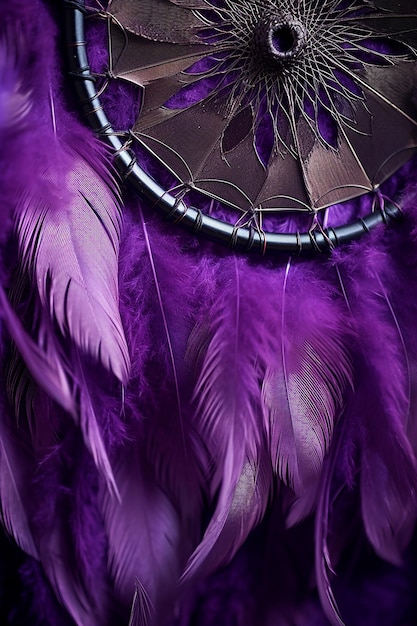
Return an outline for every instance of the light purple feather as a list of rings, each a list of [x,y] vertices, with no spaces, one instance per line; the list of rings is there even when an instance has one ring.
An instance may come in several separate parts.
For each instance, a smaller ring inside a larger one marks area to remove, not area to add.
[[[245,279],[245,261],[232,258],[223,262],[221,279],[228,281],[223,285],[224,291],[214,302],[204,323],[193,332],[188,352],[196,357],[196,366],[200,372],[195,388],[196,410],[196,420],[200,434],[213,458],[212,495],[219,489],[215,512],[205,532],[204,538],[191,557],[183,576],[185,582],[229,561],[252,529],[263,515],[269,499],[272,473],[269,460],[265,460],[264,453],[266,422],[260,391],[260,364],[264,342],[264,335],[268,330],[256,323],[260,315],[258,291],[262,283],[255,284]]]
[[[18,212],[18,231],[20,252],[23,265],[38,289],[42,304],[55,318],[63,335],[71,337],[78,347],[97,359],[123,382],[127,381],[129,365],[128,351],[118,308],[118,254],[121,218],[117,188],[97,155],[93,164],[86,159],[79,141],[63,137],[60,146],[55,146],[56,156],[61,166],[58,171],[47,169],[39,171],[39,188],[22,191]],[[95,140],[91,140],[90,147],[96,146],[96,154],[100,154]]]

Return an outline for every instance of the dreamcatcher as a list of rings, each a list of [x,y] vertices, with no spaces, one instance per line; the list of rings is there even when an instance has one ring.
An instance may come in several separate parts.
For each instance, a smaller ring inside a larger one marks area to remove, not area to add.
[[[40,0],[17,0],[8,7],[0,31],[0,139],[7,157],[0,172],[3,209],[1,315],[5,327],[0,432],[0,500],[3,526],[18,546],[20,597],[3,597],[4,621],[37,625],[226,626],[397,626],[416,622],[417,608],[412,586],[417,570],[413,548],[417,504],[415,364],[417,352],[416,195],[415,187],[417,11],[410,1],[319,0],[114,0],[90,4],[71,0],[55,6]],[[328,253],[300,258],[303,251]]]
[[[415,146],[416,114],[412,96],[415,67],[413,12],[408,6],[388,15],[386,8],[363,2],[334,2],[322,9],[314,4],[275,3],[213,2],[144,2],[139,6],[116,1],[103,14],[109,22],[109,76],[126,80],[141,87],[139,114],[127,138],[146,148],[175,177],[167,191],[145,177],[141,169],[121,158],[120,167],[133,169],[127,175],[166,215],[233,247],[264,250],[325,248],[356,236],[373,225],[398,214],[392,204],[388,210],[378,191],[380,184],[412,156]],[[86,114],[94,128],[119,150],[123,147],[111,137],[111,131],[96,100],[84,48],[78,46],[71,59]],[[329,216],[319,218],[319,210],[367,192],[375,193],[374,213],[363,222],[324,232]],[[309,225],[307,235],[276,234],[284,218],[296,212],[309,214],[299,225]],[[70,37],[70,45],[84,41],[81,10],[73,14],[74,30]],[[209,215],[192,207],[193,198],[200,207],[196,189],[211,199]],[[213,202],[235,210],[216,221]]]

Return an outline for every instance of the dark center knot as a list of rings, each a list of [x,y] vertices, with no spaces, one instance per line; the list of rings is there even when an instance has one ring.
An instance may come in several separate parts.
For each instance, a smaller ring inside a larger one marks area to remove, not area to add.
[[[255,39],[257,47],[263,57],[270,62],[274,62],[280,65],[284,65],[288,62],[298,57],[305,47],[307,42],[307,32],[305,27],[300,20],[293,16],[286,14],[280,15],[268,15],[261,18],[256,27]]]

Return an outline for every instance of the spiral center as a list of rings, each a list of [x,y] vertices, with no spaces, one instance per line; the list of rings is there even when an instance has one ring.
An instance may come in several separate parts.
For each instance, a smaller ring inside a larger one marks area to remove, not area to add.
[[[296,18],[290,15],[281,15],[279,16],[266,16],[259,21],[256,28],[256,38],[257,46],[264,58],[270,61],[274,61],[280,64],[295,58],[301,53],[307,42],[307,34],[304,25]]]
[[[288,25],[284,25],[271,30],[271,49],[275,54],[285,56],[292,53],[294,49],[297,45],[297,34],[292,27]]]

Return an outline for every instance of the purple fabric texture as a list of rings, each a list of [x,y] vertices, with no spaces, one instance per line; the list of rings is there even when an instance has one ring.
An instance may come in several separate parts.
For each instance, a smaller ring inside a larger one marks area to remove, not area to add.
[[[401,198],[404,220],[389,229],[382,227],[327,257],[260,259],[231,253],[161,221],[151,208],[124,190],[121,199],[109,156],[80,118],[71,84],[65,76],[62,5],[40,0],[16,0],[3,6],[0,29],[1,271],[2,369],[0,435],[0,498],[3,527],[0,573],[0,619],[2,624],[44,626],[319,626],[414,626],[417,622],[417,557],[414,530],[417,513],[417,323],[417,162],[411,162],[384,184],[383,194]],[[119,82],[106,91],[106,109],[115,129],[128,128],[136,117],[138,93],[132,87]],[[335,225],[370,211],[373,198],[365,197],[331,210]],[[97,70],[105,64],[102,29],[90,29],[91,63]]]

